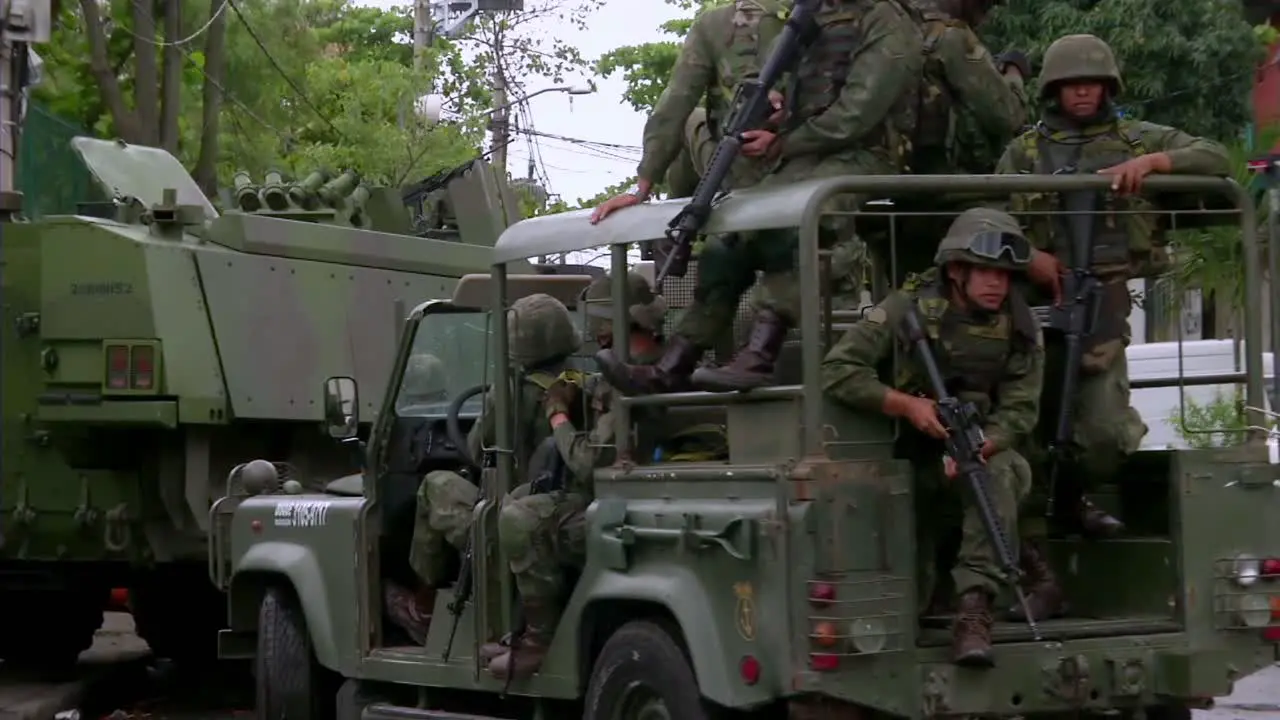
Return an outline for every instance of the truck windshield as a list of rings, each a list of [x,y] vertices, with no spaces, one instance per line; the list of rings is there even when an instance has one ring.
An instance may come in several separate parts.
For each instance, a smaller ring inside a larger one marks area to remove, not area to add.
[[[447,312],[427,314],[418,325],[396,402],[396,413],[402,416],[442,416],[453,398],[466,389],[486,382],[493,377],[492,348],[488,347],[488,314],[477,312]],[[477,394],[463,408],[463,415],[479,415],[482,395]]]

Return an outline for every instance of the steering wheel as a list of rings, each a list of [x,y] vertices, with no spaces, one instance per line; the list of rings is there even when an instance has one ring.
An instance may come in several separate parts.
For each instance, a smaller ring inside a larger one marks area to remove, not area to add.
[[[462,408],[471,398],[484,392],[488,389],[488,384],[480,384],[464,390],[453,399],[446,410],[446,431],[448,438],[455,446],[458,453],[467,464],[474,468],[482,467],[474,458],[470,457],[467,437],[461,430],[459,415]]]

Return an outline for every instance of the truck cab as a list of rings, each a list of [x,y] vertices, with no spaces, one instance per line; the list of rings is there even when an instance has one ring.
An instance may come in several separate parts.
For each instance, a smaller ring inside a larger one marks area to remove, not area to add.
[[[525,717],[646,718],[916,718],[961,716],[1051,718],[1077,713],[1174,720],[1231,692],[1232,682],[1275,661],[1280,640],[1280,468],[1268,459],[1260,307],[1244,307],[1244,371],[1205,382],[1239,384],[1245,400],[1246,443],[1230,448],[1153,450],[1135,455],[1122,480],[1093,488],[1089,499],[1123,516],[1129,532],[1116,540],[1053,537],[1049,553],[1073,603],[1068,617],[1041,622],[1039,639],[1025,623],[998,621],[994,634],[996,667],[978,672],[949,662],[947,618],[930,616],[917,592],[916,520],[910,462],[893,454],[898,428],[888,418],[860,415],[823,397],[820,366],[830,342],[859,315],[823,303],[825,258],[817,237],[824,201],[843,192],[898,197],[952,192],[994,197],[1016,192],[1106,191],[1105,178],[1065,176],[866,176],[827,179],[730,194],[715,206],[708,234],[798,227],[803,317],[781,356],[775,386],[746,393],[693,392],[615,399],[617,461],[594,472],[595,498],[587,514],[587,552],[545,662],[536,676],[506,685],[485,673],[478,647],[518,629],[512,578],[495,530],[499,502],[514,486],[512,398],[505,312],[518,297],[544,291],[571,305],[590,278],[517,275],[507,267],[535,256],[609,248],[615,277],[629,270],[628,248],[660,238],[681,201],[642,204],[594,226],[584,210],[522,221],[502,233],[489,276],[463,278],[451,300],[423,303],[410,316],[367,443],[357,438],[360,388],[349,378],[331,378],[322,391],[331,435],[361,447],[361,484],[305,496],[268,461],[247,462],[232,473],[232,492],[212,509],[211,575],[230,598],[229,627],[219,638],[223,657],[257,657],[262,717],[493,719]],[[461,435],[480,409],[477,403],[438,404],[414,416],[396,403],[410,358],[419,343],[449,354],[448,393],[457,398],[467,384],[488,385],[498,422],[494,466],[474,474],[481,489],[470,537],[474,594],[462,608],[449,587],[439,591],[428,637],[421,647],[394,639],[382,611],[381,585],[407,551],[394,517],[428,468],[460,466]],[[653,433],[709,420],[723,426],[729,448],[727,460],[668,463],[637,451]],[[1228,180],[1184,177],[1149,179],[1150,191],[1193,199],[1213,196],[1235,202],[1245,253],[1258,250],[1251,200]],[[893,232],[890,212],[859,222],[859,233]],[[626,286],[614,283],[615,327],[625,326]],[[645,407],[662,408],[667,426],[633,421]],[[1259,270],[1246,267],[1247,297],[1262,297]],[[454,612],[459,610],[456,640],[446,658]]]

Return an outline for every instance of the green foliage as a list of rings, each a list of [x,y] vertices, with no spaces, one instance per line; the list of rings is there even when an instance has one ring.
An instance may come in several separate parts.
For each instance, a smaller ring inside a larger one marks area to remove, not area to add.
[[[1202,404],[1189,397],[1184,397],[1184,408],[1176,406],[1171,409],[1168,421],[1188,446],[1197,449],[1235,446],[1244,443],[1247,425],[1245,421],[1243,392],[1237,387],[1233,397],[1226,397],[1218,390],[1211,402]]]
[[[647,113],[652,110],[666,85],[680,51],[681,43],[674,41],[661,41],[635,45],[623,46],[602,55],[595,63],[596,73],[608,79],[616,73],[620,73],[627,85],[622,98],[636,110]],[[707,0],[703,2],[692,2],[688,0],[664,0],[667,4],[687,10],[689,16],[661,23],[658,28],[664,33],[682,40],[691,27],[695,11],[724,4],[730,0]]]
[[[1194,134],[1222,139],[1232,138],[1251,120],[1248,101],[1255,67],[1264,57],[1264,46],[1244,16],[1241,3],[1210,0],[1012,0],[996,8],[979,32],[993,52],[1015,47],[1027,51],[1037,68],[1047,46],[1063,34],[1092,33],[1110,43],[1120,61],[1126,88],[1119,105],[1132,116],[1180,128]],[[1028,90],[1037,95],[1038,89],[1033,82]]]

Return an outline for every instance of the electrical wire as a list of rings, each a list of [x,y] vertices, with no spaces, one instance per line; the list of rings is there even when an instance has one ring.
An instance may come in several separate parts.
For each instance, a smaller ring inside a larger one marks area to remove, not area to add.
[[[311,100],[306,94],[283,69],[266,47],[261,39],[242,13],[235,0],[227,0],[228,4],[252,39],[275,70],[301,100],[343,141],[347,141],[344,135],[334,124]]]
[[[206,32],[218,19],[225,11],[229,5],[229,0],[223,0],[220,6],[200,28],[184,38],[172,41],[162,41],[136,34],[132,29],[128,31],[130,35],[142,41],[158,47],[175,47],[184,45],[196,39]],[[135,0],[135,5],[138,1],[139,0]]]

